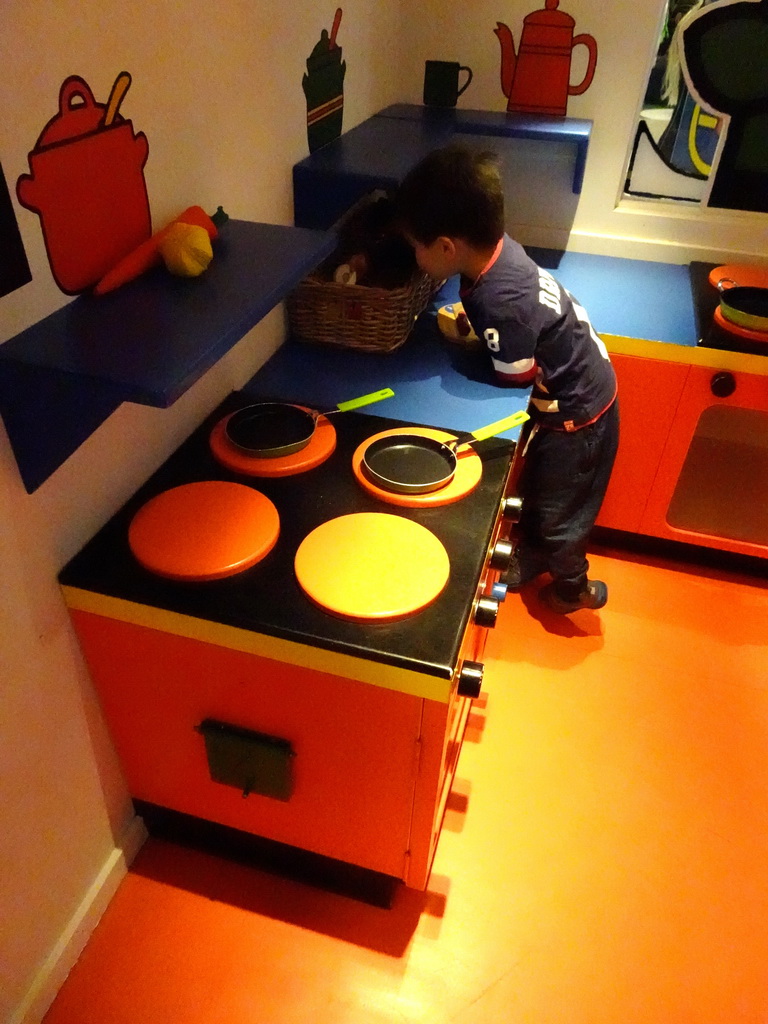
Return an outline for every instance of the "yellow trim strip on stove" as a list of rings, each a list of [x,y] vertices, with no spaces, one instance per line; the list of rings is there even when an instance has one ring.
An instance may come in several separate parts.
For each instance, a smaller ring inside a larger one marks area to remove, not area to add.
[[[601,333],[601,338],[610,352],[690,365],[699,365],[715,369],[749,373],[759,375],[768,375],[768,359],[762,355],[706,347],[688,346]],[[768,341],[766,347],[768,356]]]
[[[162,609],[152,607],[70,586],[61,586],[68,607],[187,638],[334,675],[440,702],[448,703],[451,692],[451,680],[329,650],[309,644],[303,644]]]

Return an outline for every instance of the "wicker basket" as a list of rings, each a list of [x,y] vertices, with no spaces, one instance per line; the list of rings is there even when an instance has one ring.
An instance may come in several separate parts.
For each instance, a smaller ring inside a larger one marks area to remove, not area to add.
[[[329,344],[361,351],[383,353],[392,352],[404,343],[412,330],[415,318],[426,308],[432,289],[431,280],[418,270],[406,286],[392,289],[343,284],[314,275],[308,276],[288,297],[287,304],[290,327],[293,335],[302,341]]]

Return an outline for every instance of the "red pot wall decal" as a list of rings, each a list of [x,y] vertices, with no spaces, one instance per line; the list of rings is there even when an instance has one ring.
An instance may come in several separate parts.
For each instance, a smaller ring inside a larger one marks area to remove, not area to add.
[[[117,77],[106,105],[96,102],[87,83],[77,75],[67,78],[60,88],[58,113],[46,124],[28,158],[31,174],[18,177],[16,191],[21,204],[39,215],[53,278],[64,293],[76,294],[93,286],[115,263],[151,235],[151,216],[143,170],[148,154],[148,140],[142,132],[134,133],[131,122],[118,114],[118,107],[132,80],[125,71]]]

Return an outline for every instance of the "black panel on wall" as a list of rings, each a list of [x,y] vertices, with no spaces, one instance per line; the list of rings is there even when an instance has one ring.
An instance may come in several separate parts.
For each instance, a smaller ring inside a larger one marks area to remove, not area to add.
[[[32,280],[32,277],[3,171],[0,164],[0,297],[6,295]]]

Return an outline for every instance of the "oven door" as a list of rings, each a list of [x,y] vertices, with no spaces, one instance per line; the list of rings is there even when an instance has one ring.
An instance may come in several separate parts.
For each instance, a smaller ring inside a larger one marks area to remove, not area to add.
[[[692,366],[682,391],[651,492],[642,517],[640,533],[762,557],[768,556],[768,376]]]

